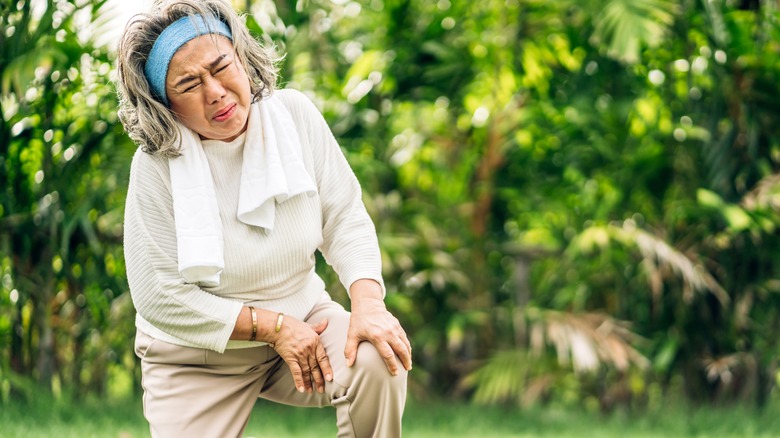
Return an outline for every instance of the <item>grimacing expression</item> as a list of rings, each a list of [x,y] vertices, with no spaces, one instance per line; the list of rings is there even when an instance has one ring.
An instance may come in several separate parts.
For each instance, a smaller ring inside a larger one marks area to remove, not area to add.
[[[252,99],[248,76],[234,50],[231,41],[222,35],[207,34],[195,38],[186,43],[175,53],[170,62],[166,79],[166,90],[171,109],[185,126],[199,134],[202,139],[232,141],[245,131]]]

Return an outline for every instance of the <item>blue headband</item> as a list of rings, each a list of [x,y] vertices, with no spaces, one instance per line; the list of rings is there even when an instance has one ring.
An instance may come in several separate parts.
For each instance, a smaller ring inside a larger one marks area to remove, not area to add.
[[[158,36],[152,47],[144,68],[145,75],[154,93],[164,104],[168,105],[167,94],[165,90],[165,84],[170,61],[178,49],[191,40],[199,36],[207,34],[220,34],[232,40],[232,34],[227,24],[222,21],[211,18],[205,19],[200,15],[184,16],[170,25]]]

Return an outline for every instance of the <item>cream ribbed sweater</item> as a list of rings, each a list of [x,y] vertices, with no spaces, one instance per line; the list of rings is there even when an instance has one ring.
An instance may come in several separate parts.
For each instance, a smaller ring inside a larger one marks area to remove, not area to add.
[[[179,345],[211,349],[220,352],[227,348],[237,348],[259,345],[251,342],[228,340],[243,304],[250,304],[303,319],[325,292],[324,283],[315,272],[315,251],[320,250],[347,290],[354,281],[363,278],[376,279],[382,286],[381,261],[375,230],[362,202],[359,184],[326,123],[314,105],[301,93],[291,90],[275,91],[292,115],[301,141],[304,162],[318,189],[316,196],[299,195],[277,205],[274,229],[269,231],[244,224],[236,218],[244,135],[232,142],[204,141],[203,145],[212,173],[223,229],[225,266],[219,286],[207,288],[185,283],[179,272],[168,160],[137,151],[132,162],[125,214],[124,248],[128,280],[134,305],[137,311],[136,327],[155,338]]]

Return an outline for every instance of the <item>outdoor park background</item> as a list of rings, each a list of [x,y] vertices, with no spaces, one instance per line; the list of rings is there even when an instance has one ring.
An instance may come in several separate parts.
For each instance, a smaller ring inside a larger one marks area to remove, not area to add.
[[[309,94],[324,113],[363,186],[365,201],[378,229],[388,291],[387,304],[411,335],[415,365],[409,381],[410,408],[406,416],[408,436],[498,436],[590,434],[601,436],[773,436],[780,428],[777,410],[780,269],[780,2],[765,0],[298,0],[235,1],[254,34],[283,54],[281,84]],[[140,412],[140,372],[133,352],[134,312],[126,284],[122,251],[122,213],[130,160],[135,147],[122,132],[113,88],[115,39],[126,21],[126,8],[106,1],[0,1],[0,436],[143,436],[147,429]],[[297,412],[260,403],[249,433],[334,435],[333,411]],[[345,291],[324,264],[319,267],[335,298],[346,303]]]

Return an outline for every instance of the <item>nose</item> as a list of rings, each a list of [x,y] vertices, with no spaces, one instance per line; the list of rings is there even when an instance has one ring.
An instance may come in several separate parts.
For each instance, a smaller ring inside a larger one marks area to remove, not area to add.
[[[226,91],[221,82],[217,79],[210,76],[204,79],[205,96],[207,103],[212,104],[218,102],[221,98],[225,96]]]

